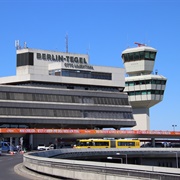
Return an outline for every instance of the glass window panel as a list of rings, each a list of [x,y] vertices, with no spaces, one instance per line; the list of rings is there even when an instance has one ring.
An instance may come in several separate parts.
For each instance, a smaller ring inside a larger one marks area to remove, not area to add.
[[[139,85],[141,83],[139,81],[135,81],[134,83],[135,85]]]
[[[156,84],[161,84],[160,80],[156,80]]]
[[[133,53],[129,53],[129,59],[130,61],[134,60]]]
[[[139,60],[140,59],[139,54],[139,52],[135,52],[134,55],[134,60]]]
[[[124,54],[124,60],[125,62],[129,60],[128,58],[128,54]]]
[[[150,52],[150,58],[151,60],[155,60],[156,53],[154,52]]]
[[[130,97],[131,95],[135,95],[135,92],[129,92]]]
[[[143,60],[145,56],[145,52],[139,52],[140,58],[140,60]]]
[[[150,84],[150,80],[146,80],[145,84],[146,82],[146,84]]]
[[[127,82],[125,82],[125,86],[129,86],[129,83]]]
[[[147,94],[146,91],[142,91],[141,93],[142,95],[146,95]]]
[[[34,100],[33,99],[33,94],[27,93],[25,94],[24,95],[24,99],[30,101]]]
[[[62,71],[62,76],[70,76],[69,73],[69,71],[63,70]]]
[[[145,52],[145,59],[149,59],[150,57],[150,52]]]
[[[13,93],[9,93],[9,96],[11,100],[14,100],[15,98],[15,94]]]
[[[6,99],[6,93],[2,92],[0,92],[0,99]]]
[[[129,82],[129,86],[134,86],[134,82]]]
[[[163,95],[164,93],[164,91],[162,89],[160,92],[160,95]]]
[[[141,93],[142,92],[138,91],[134,93],[137,95],[141,95]]]
[[[162,82],[162,85],[165,85],[166,83],[166,81],[164,79]]]

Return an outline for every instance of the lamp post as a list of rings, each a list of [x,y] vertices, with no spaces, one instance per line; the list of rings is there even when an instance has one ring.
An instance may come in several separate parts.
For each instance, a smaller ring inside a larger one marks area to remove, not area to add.
[[[124,155],[126,158],[126,165],[127,163],[127,154],[120,153],[116,153],[116,155]]]
[[[173,129],[173,131],[175,131],[175,127],[177,127],[177,125],[172,125]]]
[[[178,162],[179,164],[178,159],[178,152],[175,152],[176,156],[176,166],[178,169]]]

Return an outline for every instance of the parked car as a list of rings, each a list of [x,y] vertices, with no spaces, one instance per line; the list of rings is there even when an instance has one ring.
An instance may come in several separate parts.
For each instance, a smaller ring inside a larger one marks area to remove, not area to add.
[[[11,152],[17,152],[17,148],[13,145],[9,143],[11,142],[6,142],[2,141],[0,142],[1,150],[1,151],[6,153]]]
[[[146,143],[140,146],[143,148],[157,147],[161,148],[164,147],[165,147],[165,143],[160,142],[156,142],[154,147],[153,144],[149,142],[147,143]]]
[[[40,144],[37,146],[37,150],[42,151],[42,150],[46,150],[46,148],[44,144]]]
[[[43,144],[39,144],[37,148],[37,150],[41,151],[44,150],[49,150],[54,149],[54,144],[49,145],[51,146],[46,146]]]
[[[45,147],[47,151],[48,150],[54,149],[54,144],[49,145],[51,146]]]

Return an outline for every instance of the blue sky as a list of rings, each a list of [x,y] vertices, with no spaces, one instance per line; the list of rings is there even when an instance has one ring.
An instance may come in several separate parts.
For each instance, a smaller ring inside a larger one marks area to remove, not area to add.
[[[172,130],[172,124],[177,125],[176,130],[180,130],[180,119],[179,115],[180,108],[179,104],[180,100],[178,80],[180,76],[180,58],[178,55],[180,51],[180,0],[0,0],[0,77],[6,76],[15,75],[16,65],[15,40],[20,40],[20,45],[27,41],[27,46],[31,48],[64,51],[66,50],[65,41],[66,34],[68,34],[69,43],[68,46],[69,52],[76,53],[89,53],[90,57],[90,64],[96,65],[120,67],[124,67],[121,58],[121,52],[128,47],[135,47],[134,42],[144,43],[157,49],[158,53],[156,59],[154,70],[157,69],[159,74],[165,76],[168,80],[163,101],[156,105],[150,109],[151,126],[151,130]]]

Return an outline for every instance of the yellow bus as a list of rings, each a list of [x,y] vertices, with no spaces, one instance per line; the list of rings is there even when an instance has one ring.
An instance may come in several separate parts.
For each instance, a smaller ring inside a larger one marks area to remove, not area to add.
[[[140,148],[140,142],[139,140],[127,139],[115,139],[111,140],[107,139],[81,139],[76,141],[76,145],[74,145],[74,148]]]
[[[129,139],[119,139],[115,141],[116,145],[114,146],[117,148],[140,148],[140,140],[135,140],[131,139],[133,140]]]
[[[111,144],[110,140],[100,139],[81,139],[76,141],[76,145],[74,145],[74,148],[110,148]]]

